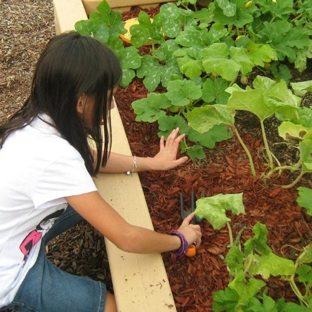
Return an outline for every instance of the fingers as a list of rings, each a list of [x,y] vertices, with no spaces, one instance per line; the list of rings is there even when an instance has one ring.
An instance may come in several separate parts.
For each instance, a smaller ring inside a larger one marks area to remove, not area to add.
[[[170,134],[167,139],[166,145],[170,145],[168,146],[175,144],[179,144],[181,141],[185,136],[185,134],[182,134],[177,137],[178,134],[180,130],[181,129],[177,128],[173,130]]]
[[[188,157],[184,156],[177,159],[178,152],[180,143],[185,136],[185,134],[178,135],[180,129],[176,128],[171,132],[166,141],[162,135],[159,145],[160,149],[157,155],[154,156],[154,163],[157,165],[154,165],[155,170],[168,170],[181,165],[185,163],[188,159]]]
[[[165,143],[164,136],[161,136],[160,143],[160,150],[161,150],[165,147]]]
[[[176,160],[175,161],[175,166],[177,166],[181,165],[186,162],[189,158],[186,156],[184,156]]]
[[[196,246],[199,247],[201,243],[202,232],[200,226],[197,224],[190,224],[191,220],[194,218],[195,214],[193,213],[191,213],[184,219],[181,225],[180,229],[186,234],[189,244],[196,242]]]
[[[199,225],[189,225],[193,227],[197,235],[196,240],[196,246],[199,247],[201,243],[201,239],[202,235],[201,229]],[[194,227],[199,227],[197,228]]]
[[[191,221],[194,217],[195,216],[194,212],[192,213],[191,213],[187,216],[185,217],[182,223],[182,225],[189,225]]]

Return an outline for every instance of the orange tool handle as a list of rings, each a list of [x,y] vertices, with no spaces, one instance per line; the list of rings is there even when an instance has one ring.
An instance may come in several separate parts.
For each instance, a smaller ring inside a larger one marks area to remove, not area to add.
[[[194,257],[196,254],[196,243],[195,245],[194,243],[190,245],[186,253],[186,256],[189,257]]]

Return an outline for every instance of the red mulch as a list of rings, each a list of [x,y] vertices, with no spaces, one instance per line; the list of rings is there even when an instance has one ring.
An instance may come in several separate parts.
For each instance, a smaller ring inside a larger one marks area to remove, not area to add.
[[[198,198],[204,191],[207,197],[222,193],[230,194],[243,192],[243,198],[246,214],[240,216],[230,215],[234,236],[242,227],[246,228],[242,237],[243,241],[249,238],[252,232],[252,228],[258,221],[266,225],[269,232],[268,240],[271,247],[276,254],[285,256],[290,259],[294,259],[298,251],[311,242],[312,236],[311,217],[305,214],[305,210],[299,207],[296,201],[298,195],[297,190],[298,185],[288,190],[279,186],[290,183],[293,177],[285,172],[278,178],[265,181],[261,178],[261,174],[265,169],[264,165],[265,160],[261,158],[263,146],[259,128],[253,126],[248,129],[241,128],[240,132],[254,159],[257,173],[256,178],[251,176],[249,163],[245,153],[236,138],[217,144],[216,148],[207,151],[206,160],[194,162],[190,160],[184,165],[173,170],[161,172],[140,173],[140,177],[155,230],[165,232],[178,227],[181,221],[180,211],[179,194],[183,194],[188,204],[192,190]],[[227,246],[230,242],[226,227],[216,232],[206,221],[202,224],[203,236],[203,242],[194,258],[183,257],[179,258],[171,254],[163,254],[163,258],[178,311],[199,312],[212,311],[212,296],[214,291],[224,289],[227,285],[229,279],[227,269],[223,260],[227,252]],[[140,81],[135,81],[128,88],[119,90],[116,95],[116,99],[133,154],[143,156],[154,156],[158,151],[159,147],[158,128],[156,124],[140,123],[135,121],[135,116],[131,106],[131,102],[146,96],[146,91]],[[289,301],[297,301],[288,284],[281,283],[278,279],[271,279],[269,294],[275,298],[284,297]],[[306,176],[302,182],[311,187],[310,177]]]

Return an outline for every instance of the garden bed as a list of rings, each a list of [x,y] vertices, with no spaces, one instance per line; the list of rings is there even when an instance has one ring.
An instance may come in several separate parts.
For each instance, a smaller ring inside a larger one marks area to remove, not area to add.
[[[172,228],[177,227],[181,221],[180,211],[179,194],[184,194],[186,199],[190,200],[191,192],[195,192],[196,196],[200,197],[203,191],[209,196],[220,194],[230,194],[243,192],[243,200],[247,214],[238,216],[230,215],[232,227],[235,235],[245,226],[241,240],[247,240],[252,234],[252,227],[258,222],[265,224],[269,230],[268,241],[275,253],[290,259],[295,259],[302,248],[310,243],[312,239],[311,217],[297,204],[298,193],[296,188],[284,189],[279,186],[291,182],[294,177],[285,171],[279,178],[273,179],[266,183],[259,174],[255,177],[251,177],[249,162],[238,140],[235,137],[229,141],[219,143],[213,150],[206,150],[207,156],[204,160],[195,162],[191,161],[174,170],[160,173],[141,173],[140,177],[155,229],[162,232],[166,232]],[[178,311],[197,312],[205,312],[212,311],[212,297],[214,292],[225,288],[229,280],[229,275],[224,262],[229,242],[228,232],[226,228],[216,231],[205,221],[202,225],[203,235],[203,241],[197,255],[193,258],[182,257],[178,258],[168,253],[163,255],[165,265]],[[116,99],[120,104],[119,109],[133,154],[138,155],[152,156],[158,151],[157,125],[134,122],[135,116],[131,107],[132,102],[145,96],[146,92],[140,81],[135,81],[128,88],[119,90]],[[243,139],[255,160],[255,167],[258,173],[263,171],[263,146],[260,127],[256,120],[249,115],[242,115],[240,126]],[[277,279],[270,278],[268,294],[275,299],[283,297],[288,301],[296,302],[296,298],[288,284]],[[275,146],[275,155],[286,161],[294,157],[293,153],[284,146]],[[270,141],[275,142],[277,135],[277,125],[273,119],[270,134]],[[302,185],[312,188],[311,175],[306,175],[297,186]]]
[[[206,159],[199,161],[189,161],[184,165],[174,170],[157,173],[141,173],[140,178],[155,230],[165,232],[181,223],[179,197],[180,192],[188,199],[193,190],[198,198],[204,190],[207,196],[242,192],[246,214],[238,216],[230,215],[234,234],[245,226],[241,241],[248,239],[256,222],[262,222],[269,229],[268,242],[275,253],[294,260],[302,248],[311,242],[312,236],[311,218],[297,203],[298,192],[296,187],[303,185],[312,188],[311,175],[306,175],[295,188],[284,189],[279,186],[291,182],[295,176],[286,171],[279,177],[265,182],[258,173],[256,177],[251,177],[249,162],[237,139],[233,139],[217,144],[216,148],[206,150]],[[225,288],[230,278],[224,261],[229,241],[227,228],[216,231],[205,221],[202,225],[203,233],[203,242],[195,258],[182,257],[178,258],[171,254],[162,254],[178,312],[208,312],[212,310],[212,297],[214,292]],[[50,258],[58,265],[69,272],[82,275],[88,275],[108,283],[111,289],[110,277],[103,238],[87,225],[80,225],[59,237],[48,246]],[[20,75],[21,67],[16,67],[14,74],[14,64],[23,57],[23,53],[28,53],[30,60],[25,66],[28,80],[30,70],[26,65],[34,64],[38,54],[49,36],[53,36],[53,31],[48,31],[43,37],[39,36],[49,25],[37,16],[33,16],[27,19],[32,27],[31,33],[38,31],[38,46],[26,50],[27,42],[32,43],[25,27],[15,27],[14,33],[16,37],[13,53],[7,53],[5,59],[11,66],[10,76],[0,76],[1,97],[0,106],[3,119],[19,107],[28,94],[27,85],[22,85],[26,80],[24,76]],[[146,96],[147,92],[139,80],[135,80],[129,87],[119,90],[116,97],[122,119],[133,155],[153,156],[158,150],[157,125],[136,122],[131,103]],[[239,114],[238,118],[240,132],[245,143],[253,155],[257,172],[263,172],[263,145],[257,120],[248,114]],[[292,161],[296,155],[284,144],[271,144],[277,141],[277,121],[270,119],[269,141],[274,152],[281,162]],[[268,293],[275,299],[283,297],[288,301],[298,302],[288,284],[275,278],[270,278]],[[312,70],[310,63],[308,69],[300,75],[294,71],[294,81],[311,80]],[[51,8],[44,13],[53,15]],[[40,1],[34,2],[40,8]],[[19,3],[14,9],[19,9]],[[132,17],[137,12],[131,12]],[[311,105],[309,98],[307,105]]]

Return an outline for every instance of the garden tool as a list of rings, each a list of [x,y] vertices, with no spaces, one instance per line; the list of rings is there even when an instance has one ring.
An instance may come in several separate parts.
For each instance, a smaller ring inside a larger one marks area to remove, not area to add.
[[[194,212],[196,207],[196,202],[194,192],[191,193],[191,198],[190,209],[186,210],[184,208],[184,199],[183,194],[180,194],[180,211],[182,219],[183,220],[190,214]],[[194,242],[194,243],[190,245],[187,252],[186,251],[186,256],[191,257],[195,256],[196,254],[196,242]],[[191,224],[198,224],[202,222],[202,219],[195,215],[193,219],[191,220]]]

